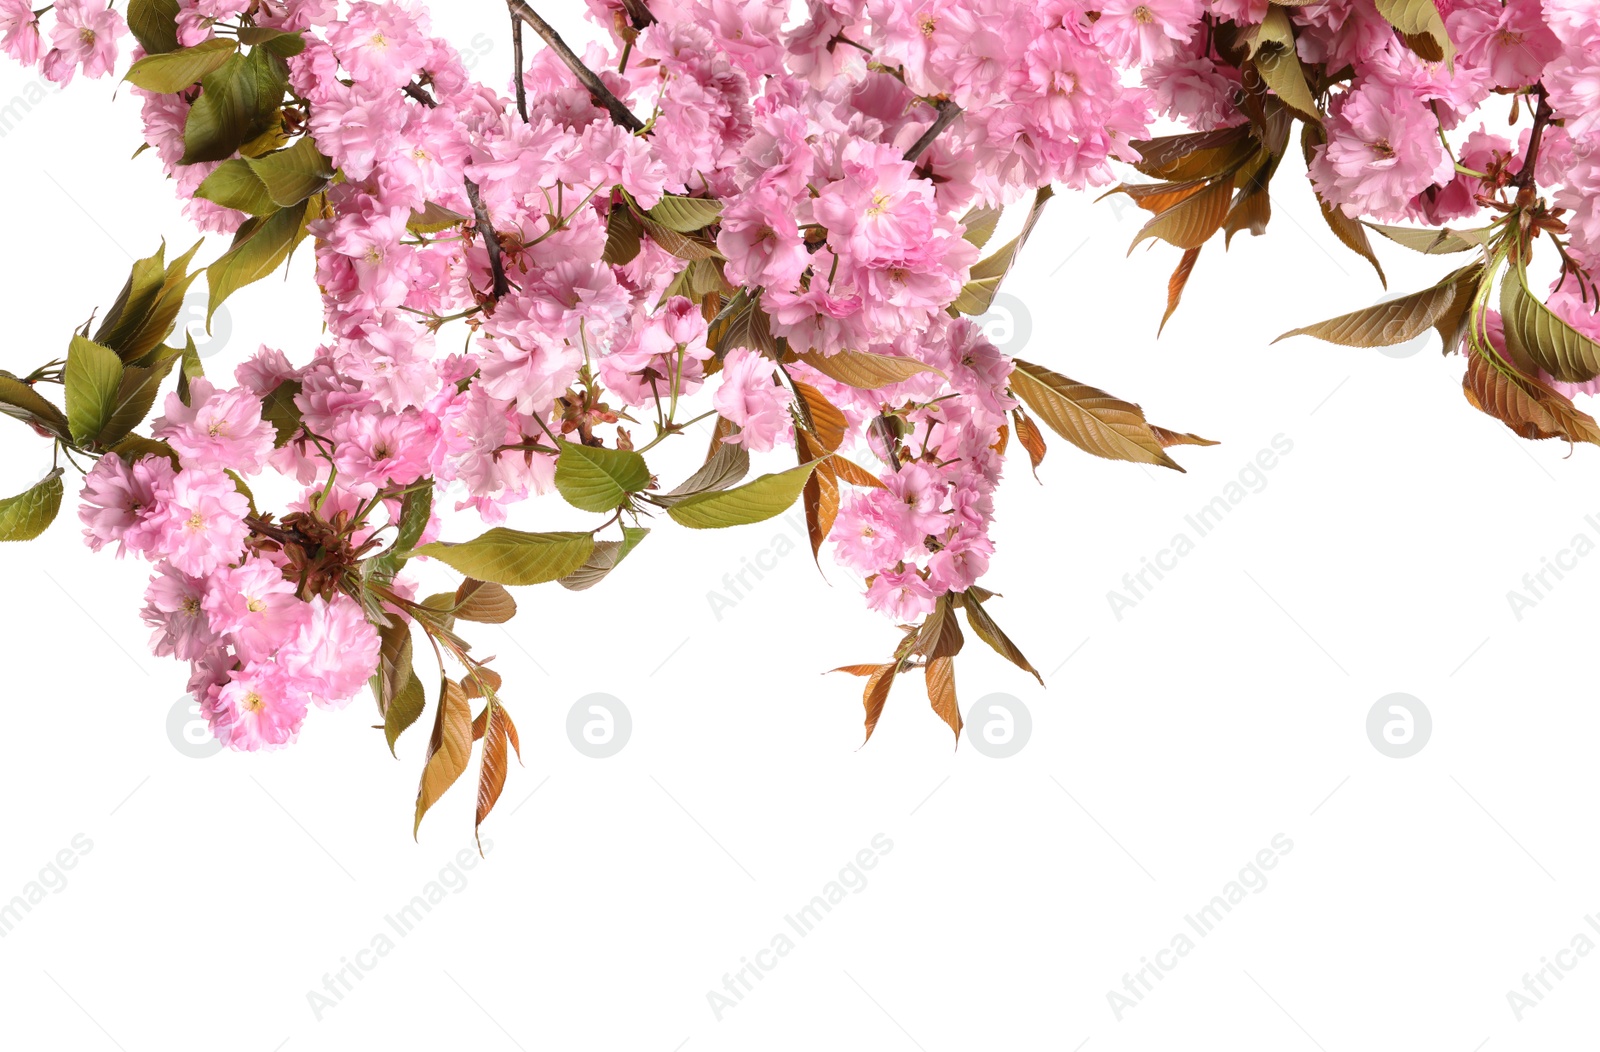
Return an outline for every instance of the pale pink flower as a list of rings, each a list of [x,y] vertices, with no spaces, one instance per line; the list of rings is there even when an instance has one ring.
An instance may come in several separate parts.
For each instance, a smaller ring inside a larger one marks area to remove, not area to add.
[[[158,524],[161,533],[153,546],[178,569],[193,577],[205,577],[238,558],[248,531],[243,521],[249,507],[248,501],[238,490],[234,481],[220,471],[193,469],[179,472],[173,481],[172,496],[165,502]]]
[[[771,450],[781,435],[787,434],[791,426],[788,414],[789,396],[776,379],[773,363],[758,353],[744,348],[735,348],[726,355],[720,378],[720,384],[713,396],[713,405],[722,416],[741,427],[741,432],[727,440],[756,452]]]
[[[217,740],[234,750],[251,751],[280,747],[293,741],[304,719],[309,699],[305,690],[274,663],[252,663],[233,673],[229,682],[209,694],[201,707]]]
[[[214,631],[227,635],[242,661],[268,660],[297,629],[306,612],[306,604],[295,596],[296,587],[272,561],[252,556],[233,568],[222,568],[207,579],[202,605]]]
[[[380,642],[377,630],[367,621],[360,604],[346,595],[337,594],[329,602],[315,596],[307,605],[308,614],[300,623],[296,633],[277,658],[278,663],[292,674],[296,682],[305,685],[318,705],[325,708],[339,708],[365,688],[378,663]]]
[[[1144,64],[1170,56],[1179,44],[1187,42],[1194,34],[1204,13],[1202,0],[1105,0],[1099,5],[1100,17],[1094,24],[1094,39],[1115,56],[1131,63]]]
[[[206,583],[188,576],[165,562],[158,564],[145,593],[146,604],[142,612],[143,621],[154,629],[150,645],[156,656],[173,656],[181,660],[194,661],[217,645],[221,639],[213,629],[202,605]]]
[[[53,48],[44,60],[43,68],[46,78],[63,85],[69,83],[80,67],[85,78],[96,79],[110,72],[116,61],[119,37],[126,32],[126,25],[122,17],[115,9],[105,6],[97,0],[58,0],[54,5],[55,23],[50,32]]]
[[[31,66],[38,62],[42,49],[42,43],[38,19],[33,13],[32,0],[0,0],[0,47],[9,57],[26,66]]]
[[[177,393],[167,395],[164,415],[153,421],[153,434],[173,447],[185,468],[228,469],[247,474],[259,473],[274,448],[276,428],[261,418],[262,400],[245,387],[219,391],[202,376],[190,380],[190,404],[186,405]]]
[[[85,528],[85,541],[92,550],[98,551],[107,544],[116,543],[118,558],[130,550],[138,554],[149,554],[161,537],[160,521],[166,503],[172,499],[174,474],[170,461],[164,457],[147,457],[127,464],[115,454],[104,455],[86,477],[79,517]]]
[[[914,569],[900,572],[886,571],[877,575],[867,589],[866,600],[868,607],[901,623],[915,623],[935,608],[935,593]]]
[[[1371,82],[1334,99],[1326,126],[1330,141],[1319,149],[1310,166],[1311,177],[1321,195],[1354,219],[1367,215],[1381,219],[1400,219],[1410,201],[1430,186],[1450,181],[1454,173],[1454,163],[1439,139],[1437,117],[1413,97],[1406,97],[1383,85]]]

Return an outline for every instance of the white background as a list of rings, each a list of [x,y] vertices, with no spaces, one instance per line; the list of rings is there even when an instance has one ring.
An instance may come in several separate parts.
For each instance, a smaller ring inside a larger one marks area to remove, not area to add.
[[[1005,349],[1142,403],[1153,421],[1223,442],[1176,452],[1188,474],[1095,460],[1054,439],[1038,485],[1016,460],[1000,498],[991,610],[1046,676],[1047,690],[970,640],[956,667],[964,707],[999,692],[1027,706],[1034,733],[1018,756],[995,760],[952,738],[907,675],[864,749],[858,681],[823,670],[887,657],[897,637],[834,568],[824,577],[782,521],[711,535],[662,526],[604,586],[582,594],[534,588],[507,629],[474,625],[480,651],[499,653],[524,754],[487,829],[489,855],[404,939],[384,923],[470,845],[472,789],[457,786],[411,839],[410,811],[427,730],[412,729],[391,759],[362,700],[341,714],[313,713],[296,748],[268,755],[185,756],[168,733],[184,670],[149,655],[137,615],[146,567],[86,551],[69,510],[43,541],[0,551],[7,595],[0,902],[20,893],[80,833],[93,847],[0,943],[0,1022],[12,1047],[135,1050],[422,1048],[448,1039],[482,1049],[1163,1049],[1167,1048],[1545,1050],[1593,1042],[1600,955],[1586,958],[1518,1022],[1506,997],[1600,912],[1593,827],[1592,605],[1600,559],[1585,559],[1518,621],[1506,593],[1583,533],[1600,540],[1597,450],[1521,442],[1461,398],[1461,358],[1440,358],[1436,336],[1401,357],[1272,338],[1288,328],[1376,301],[1383,293],[1370,268],[1327,233],[1291,157],[1268,236],[1207,247],[1177,318],[1154,338],[1175,249],[1125,253],[1142,213],[1068,193],[1053,201],[1006,289],[1029,315]],[[21,372],[63,352],[70,329],[112,300],[132,257],[193,241],[151,156],[126,160],[138,144],[136,103],[103,81],[48,95],[3,134],[7,331],[0,366]],[[224,375],[263,340],[304,362],[320,336],[307,252],[287,282],[265,281],[230,300],[231,336],[206,361]],[[1294,846],[1241,905],[1119,1020],[1107,998],[1280,833]],[[894,846],[851,894],[718,1021],[706,999],[881,832]],[[1119,621],[1106,594],[1163,548],[1279,434],[1293,444],[1254,492]],[[1383,756],[1367,738],[1367,711],[1393,691],[1414,695],[1432,712],[1433,738],[1409,760]],[[633,736],[610,760],[580,755],[564,731],[572,704],[597,691],[624,701]],[[497,4],[439,17],[451,39],[493,41],[478,70],[499,81],[511,58]],[[720,621],[706,596],[783,534],[796,548]],[[320,1020],[307,998],[381,931],[396,943]],[[6,494],[29,485],[49,463],[46,446],[13,424],[0,474]],[[1422,287],[1453,264],[1379,246],[1396,292]],[[31,75],[0,69],[0,102],[30,91]],[[543,501],[526,521],[552,525],[561,515]]]

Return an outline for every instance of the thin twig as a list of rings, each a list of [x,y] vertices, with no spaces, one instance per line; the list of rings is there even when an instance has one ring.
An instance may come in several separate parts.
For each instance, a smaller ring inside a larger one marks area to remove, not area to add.
[[[524,78],[524,53],[522,31],[522,21],[513,10],[511,15],[515,76],[515,89],[518,112],[525,124],[528,120],[526,89]]]
[[[530,25],[552,49],[596,101],[609,111],[614,123],[636,133],[643,130],[644,124],[582,61],[561,38],[558,33],[523,0],[506,0],[513,15]]]
[[[488,254],[493,280],[493,296],[497,302],[509,293],[510,287],[504,269],[501,249],[486,207],[482,201],[478,185],[468,178],[465,182],[466,190],[474,211],[477,226]]]
[[[943,99],[937,105],[937,116],[933,123],[913,145],[905,152],[904,159],[909,162],[915,162],[921,154],[929,148],[946,127],[962,113],[961,107],[951,100]]]

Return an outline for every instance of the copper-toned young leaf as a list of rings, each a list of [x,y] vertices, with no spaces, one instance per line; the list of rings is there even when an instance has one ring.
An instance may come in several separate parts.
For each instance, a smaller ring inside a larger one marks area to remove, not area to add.
[[[479,623],[502,624],[509,621],[515,616],[517,609],[516,601],[502,585],[468,578],[457,590],[455,616],[460,619]]]
[[[1185,251],[1177,267],[1169,279],[1167,306],[1158,329],[1158,337],[1164,329],[1165,325],[1176,311],[1202,248],[1196,247]]]
[[[1161,213],[1205,189],[1208,184],[1203,178],[1181,182],[1169,182],[1145,184],[1120,184],[1102,195],[1097,201],[1118,193],[1125,194],[1140,208],[1155,214]]]
[[[686,260],[709,259],[725,259],[709,238],[681,233],[653,220],[647,216],[635,216],[643,233],[649,236],[657,245],[670,254]]]
[[[1047,444],[1042,431],[1020,406],[1013,411],[1016,435],[1028,456],[1034,476],[1038,480],[1037,470],[1044,460],[1047,450]]]
[[[1042,677],[1018,648],[1000,628],[982,605],[975,589],[969,589],[964,596],[963,606],[969,626],[978,637],[1004,658],[1033,675],[1043,685]]]
[[[832,459],[833,470],[840,480],[852,485],[865,488],[885,488],[883,483],[877,476],[844,457],[836,455]]]
[[[809,418],[809,426],[827,452],[838,451],[848,429],[848,423],[843,413],[823,396],[815,387],[795,380],[793,386],[803,402]]]
[[[1372,229],[1391,241],[1417,252],[1428,255],[1454,254],[1483,247],[1487,241],[1488,228],[1457,231],[1447,227],[1438,229],[1402,227],[1368,222],[1362,222],[1364,227]]]
[[[802,362],[826,376],[852,387],[870,390],[902,382],[922,372],[933,372],[943,376],[941,371],[914,358],[843,349],[831,355],[824,355],[815,351],[808,351],[797,355]]]
[[[474,830],[475,838],[479,838],[482,823],[490,814],[502,793],[509,765],[507,745],[515,741],[515,730],[503,705],[491,698],[485,711],[487,719],[482,738],[484,743],[481,758]]]
[[[448,679],[442,682],[441,695],[417,798],[414,825],[414,838],[424,815],[465,770],[469,762],[472,742],[471,729],[473,719],[468,701],[461,687]]]
[[[863,692],[865,737],[863,744],[869,740],[880,718],[895,677],[897,664],[890,663],[877,666],[849,666],[838,671],[846,671],[856,675],[867,675],[868,679]]]
[[[1101,457],[1159,465],[1181,471],[1185,470],[1167,455],[1139,406],[1119,399],[1100,390],[1062,376],[1042,366],[1016,359],[1010,382],[1011,389],[1045,424],[1081,449]]]
[[[1191,433],[1178,433],[1152,424],[1152,431],[1165,449],[1177,445],[1212,446],[1221,444],[1217,441],[1207,439]]]
[[[748,474],[750,463],[748,451],[740,443],[718,442],[707,461],[692,475],[673,490],[652,497],[652,501],[659,506],[667,507],[699,494],[725,490],[739,483]]]
[[[949,657],[935,657],[928,661],[925,670],[926,689],[932,709],[953,731],[958,745],[963,725],[956,690],[953,660]]]
[[[1143,227],[1130,246],[1129,253],[1146,239],[1158,238],[1185,250],[1199,247],[1223,226],[1231,206],[1233,180],[1231,175],[1226,175],[1210,183],[1203,189],[1154,217]]]
[[[831,458],[823,459],[826,455],[816,440],[803,430],[796,430],[796,450],[802,466],[816,460],[817,466],[806,480],[801,497],[806,517],[809,538],[814,557],[820,567],[820,550],[831,531],[840,509],[840,497],[838,481],[831,464]]]
[[[1586,442],[1600,445],[1600,427],[1592,417],[1576,409],[1569,399],[1537,380],[1514,372],[1509,366],[1491,361],[1481,354],[1469,354],[1468,367],[1463,380],[1464,395],[1474,407],[1500,420],[1520,436],[1531,441],[1560,437],[1572,442]]]
[[[771,319],[761,305],[759,294],[753,297],[741,288],[724,306],[708,327],[706,339],[707,345],[721,359],[729,350],[740,347],[771,357],[777,356],[778,344],[770,329]]]
[[[1211,131],[1161,137],[1151,140],[1135,141],[1130,144],[1141,153],[1142,159],[1132,165],[1140,172],[1151,177],[1171,181],[1183,181],[1215,177],[1240,165],[1259,148],[1244,124]]]
[[[962,648],[965,639],[956,620],[953,598],[948,593],[937,601],[934,611],[928,614],[916,633],[911,651],[930,660],[939,657],[954,657]]]
[[[1502,283],[1501,306],[1507,350],[1513,361],[1524,367],[1530,362],[1562,382],[1583,383],[1600,375],[1600,344],[1577,331],[1532,294],[1526,284],[1526,273],[1514,263],[1508,269]]]
[[[1475,264],[1452,273],[1435,286],[1322,322],[1285,333],[1274,342],[1298,335],[1310,335],[1329,342],[1352,347],[1378,347],[1404,343],[1434,328],[1439,330],[1448,350],[1454,337],[1458,339],[1483,270],[1481,265]]]
[[[499,693],[503,685],[503,679],[497,671],[489,667],[480,665],[471,668],[461,681],[464,692],[469,699],[488,697]],[[482,737],[482,729],[475,721],[474,728],[474,740]]]
[[[1224,225],[1225,249],[1231,246],[1231,238],[1240,231],[1248,229],[1254,237],[1265,233],[1271,217],[1270,195],[1266,187],[1242,189],[1236,194]],[[1191,248],[1190,253],[1199,251]]]

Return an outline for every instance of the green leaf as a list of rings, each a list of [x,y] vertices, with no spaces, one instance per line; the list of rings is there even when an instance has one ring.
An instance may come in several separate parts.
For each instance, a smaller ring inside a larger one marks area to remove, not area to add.
[[[1449,38],[1443,18],[1433,0],[1375,0],[1378,13],[1401,33],[1407,44],[1418,56],[1430,62],[1442,62],[1452,66],[1455,49]]]
[[[645,216],[638,218],[643,231],[664,250],[673,255],[686,260],[725,258],[709,239],[680,233]]]
[[[414,554],[437,559],[469,577],[510,586],[530,585],[561,579],[581,567],[593,551],[594,541],[592,534],[580,532],[527,533],[497,526],[474,540],[458,543],[434,542],[416,549]]]
[[[471,218],[432,202],[427,202],[421,212],[413,210],[407,224],[408,230],[414,233],[423,234],[437,233],[469,222]]]
[[[131,269],[129,278],[94,335],[95,341],[114,350],[124,362],[148,365],[153,362],[141,360],[155,351],[170,332],[190,287],[200,272],[188,273],[188,266],[203,243],[200,239],[188,251],[168,264],[163,264],[164,244],[154,256],[136,262]]]
[[[602,259],[604,263],[615,265],[625,265],[637,257],[641,248],[642,227],[632,209],[622,203],[612,203],[607,216],[607,237]]]
[[[1525,271],[1514,263],[1507,271],[1501,290],[1501,307],[1508,355],[1520,365],[1531,362],[1558,380],[1571,383],[1583,383],[1600,375],[1600,344],[1580,333],[1552,311],[1527,289]]]
[[[37,392],[34,388],[7,374],[0,376],[0,413],[36,426],[64,440],[70,441],[71,433],[67,419],[60,409]]]
[[[128,0],[126,22],[144,52],[151,55],[175,51],[179,46],[176,24],[179,7],[178,0]]]
[[[610,574],[650,531],[646,528],[623,526],[624,539],[620,542],[616,541],[597,542],[591,555],[581,567],[558,581],[562,586],[573,591],[583,591],[593,586]]]
[[[207,177],[195,191],[195,195],[222,206],[254,215],[269,215],[277,211],[279,206],[249,162],[239,157],[224,162]]]
[[[593,512],[611,511],[622,505],[631,494],[641,491],[650,483],[651,473],[643,457],[638,452],[589,446],[562,441],[555,472],[555,486],[567,502],[578,509]]]
[[[394,547],[399,552],[409,552],[426,530],[432,513],[433,495],[432,486],[409,489],[403,498]]]
[[[303,36],[297,31],[289,31],[257,26],[245,26],[238,29],[238,38],[244,45],[264,47],[278,56],[285,58],[300,54],[306,46]]]
[[[0,500],[0,542],[30,541],[42,534],[54,520],[59,512],[64,490],[61,479],[64,469],[56,468],[42,481],[20,495]]]
[[[251,159],[247,163],[264,187],[272,202],[284,208],[298,205],[327,185],[334,175],[334,168],[330,160],[320,154],[311,136],[303,136],[288,148]]]
[[[247,238],[233,247],[206,270],[209,288],[208,326],[219,305],[233,292],[270,274],[287,259],[293,248],[304,236],[306,222],[311,206],[307,204],[280,209],[255,228]]]
[[[150,366],[125,365],[118,387],[110,416],[95,439],[95,445],[104,448],[113,446],[143,422],[155,403],[160,388],[182,352],[173,352]]]
[[[167,443],[134,434],[130,434],[111,446],[107,452],[116,455],[130,465],[134,462],[148,456],[159,456],[167,458],[175,469],[180,466],[177,454]]]
[[[974,206],[960,220],[964,228],[963,238],[979,248],[984,247],[992,237],[997,227],[1003,211],[1002,207]]]
[[[287,86],[287,68],[283,60],[266,49],[256,49],[247,55],[235,54],[203,78],[201,95],[191,108],[185,124],[185,152],[180,164],[226,160],[245,144],[271,130]]]
[[[1180,471],[1185,470],[1167,455],[1161,442],[1138,405],[1119,399],[1103,391],[1067,378],[1044,367],[1016,359],[1010,381],[1011,391],[1028,406],[1038,418],[1063,437],[1085,451],[1105,458],[1164,466]]]
[[[1321,116],[1297,54],[1293,28],[1287,15],[1281,7],[1270,7],[1264,21],[1242,33],[1240,42],[1247,47],[1257,73],[1288,107],[1308,122],[1320,123]]]
[[[385,737],[393,756],[396,743],[401,734],[420,718],[426,706],[425,688],[409,661],[401,673],[401,685],[389,699],[384,716]]]
[[[664,194],[658,203],[644,213],[652,221],[670,230],[683,234],[692,234],[715,223],[720,217],[723,207],[720,201],[708,198],[694,198],[671,194]]]
[[[87,447],[103,429],[113,413],[124,370],[123,364],[113,350],[80,336],[73,336],[64,373],[66,412],[72,436],[78,446]]]
[[[302,382],[294,380],[284,380],[263,399],[262,419],[272,423],[276,430],[275,446],[280,448],[289,442],[301,427],[301,412],[295,400],[302,390]]]
[[[950,311],[976,316],[987,313],[1002,282],[1012,266],[1018,253],[1030,236],[1042,212],[1044,205],[1053,194],[1051,187],[1047,185],[1037,190],[1033,205],[1020,233],[1003,247],[971,268],[968,280],[955,302],[950,307]]]
[[[230,38],[217,37],[180,50],[150,55],[132,64],[125,79],[146,90],[162,94],[173,94],[184,90],[224,64],[237,52],[238,43]]]
[[[1298,335],[1310,335],[1328,342],[1353,347],[1378,347],[1404,343],[1436,327],[1442,335],[1447,351],[1459,336],[1483,268],[1476,264],[1451,273],[1435,286],[1354,312],[1285,333],[1273,343]]]
[[[761,522],[781,514],[798,500],[818,460],[779,473],[763,475],[748,483],[725,491],[701,493],[668,507],[668,515],[681,525],[696,529],[716,529]]]

